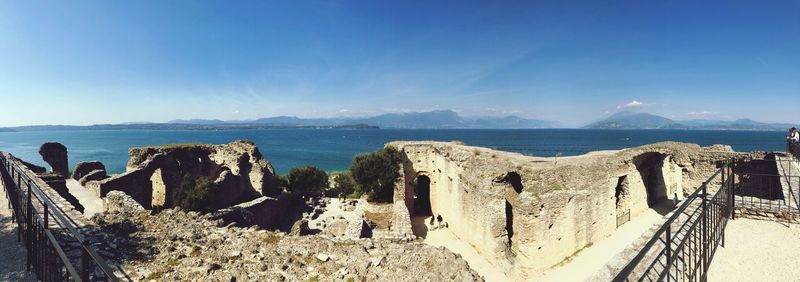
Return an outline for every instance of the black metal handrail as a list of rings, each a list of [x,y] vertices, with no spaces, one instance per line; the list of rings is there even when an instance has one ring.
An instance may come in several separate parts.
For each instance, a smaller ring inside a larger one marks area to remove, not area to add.
[[[116,276],[103,258],[92,248],[73,222],[42,190],[35,182],[33,178],[21,168],[18,161],[10,159],[8,154],[0,154],[0,172],[7,197],[13,213],[12,217],[18,225],[18,239],[24,239],[26,248],[28,252],[27,261],[27,269],[33,269],[39,280],[44,281],[61,281],[69,279],[75,281],[86,281],[99,279],[109,281],[119,281]],[[60,237],[55,235],[50,227],[50,220],[51,216],[59,228],[59,235],[64,235],[75,240],[79,243],[81,255],[80,261],[82,265],[79,272],[61,246]],[[93,266],[98,267],[102,273],[103,277],[93,277],[94,270]],[[26,191],[21,188],[24,183],[26,187]]]
[[[680,274],[705,281],[709,264],[716,247],[708,245],[720,243],[720,237],[724,245],[724,230],[733,205],[732,191],[734,181],[730,177],[733,173],[733,162],[724,162],[720,168],[690,195],[683,202],[645,244],[638,254],[614,277],[614,281],[643,280],[647,277],[654,277],[657,281],[677,279]],[[640,277],[631,277],[636,269],[648,255],[652,255],[656,250],[655,260],[650,263]],[[720,175],[722,179],[719,190],[709,200],[707,188],[710,183]],[[683,215],[689,218],[678,228],[677,232],[673,232],[672,224]],[[685,213],[692,203],[698,200],[702,202],[692,211]],[[659,251],[653,248],[659,243],[663,243],[663,249]],[[656,269],[657,263],[663,263],[664,269]],[[674,270],[676,277],[670,275]],[[682,238],[675,237],[683,234]],[[672,241],[677,240],[677,245]],[[687,252],[689,257],[686,261]]]

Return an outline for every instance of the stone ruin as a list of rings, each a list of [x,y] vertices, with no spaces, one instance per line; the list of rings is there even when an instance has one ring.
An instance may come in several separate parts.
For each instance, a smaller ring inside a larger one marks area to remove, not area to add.
[[[542,158],[442,142],[394,142],[386,145],[398,148],[405,156],[401,179],[395,184],[394,207],[390,228],[394,233],[424,236],[430,225],[426,224],[431,217],[443,220],[445,225],[461,240],[470,244],[489,262],[505,270],[506,274],[516,280],[526,280],[560,263],[580,249],[612,234],[622,224],[650,208],[665,215],[675,204],[712,174],[720,161],[739,155],[728,148],[718,146],[702,148],[698,145],[672,142],[665,142],[613,152],[591,154],[584,156],[552,158]]]
[[[97,181],[102,180],[108,178],[105,166],[101,162],[97,161],[90,161],[88,162],[82,162],[77,164],[72,174],[71,178],[78,181],[81,185],[85,185],[88,181]]]
[[[188,175],[193,178],[205,177],[213,181],[218,190],[210,197],[214,199],[208,208],[214,210],[220,209],[250,201],[269,202],[258,198],[266,196],[275,196],[279,194],[272,166],[262,155],[254,143],[247,141],[236,141],[223,145],[187,144],[133,148],[129,150],[130,159],[125,173],[98,181],[88,181],[85,185],[100,197],[104,197],[110,191],[122,191],[129,195],[147,209],[161,209],[175,206],[172,197],[175,191],[180,187],[183,177]]]
[[[69,175],[68,159],[67,148],[63,145],[59,143],[55,142],[50,142],[40,145],[39,153],[42,157],[45,162],[51,166],[51,172],[56,173],[64,177],[68,177]]]

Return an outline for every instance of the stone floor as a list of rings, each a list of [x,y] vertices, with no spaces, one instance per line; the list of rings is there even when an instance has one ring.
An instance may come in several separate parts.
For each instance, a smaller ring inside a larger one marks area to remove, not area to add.
[[[9,208],[8,201],[5,196],[6,194],[4,189],[0,188],[0,281],[36,281],[34,274],[25,270],[26,251],[23,245],[17,241],[17,233],[16,224],[12,222],[12,212]]]
[[[79,182],[70,178],[66,178],[66,185],[72,195],[83,205],[84,209],[84,216],[87,218],[91,218],[95,214],[103,211],[102,203],[102,199],[98,197],[91,191],[82,186],[81,186]]]

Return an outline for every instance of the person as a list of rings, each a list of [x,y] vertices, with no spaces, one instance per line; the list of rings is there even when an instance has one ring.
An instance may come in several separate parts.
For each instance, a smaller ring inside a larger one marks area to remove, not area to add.
[[[798,149],[798,145],[800,145],[800,134],[797,130],[796,127],[792,127],[789,131],[789,135],[786,136],[787,144],[790,154],[796,157],[799,152],[800,154],[800,149]]]

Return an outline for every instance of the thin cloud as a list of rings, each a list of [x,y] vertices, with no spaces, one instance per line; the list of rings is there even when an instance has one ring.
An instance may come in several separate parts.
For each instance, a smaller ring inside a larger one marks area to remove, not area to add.
[[[640,108],[645,106],[648,105],[644,103],[636,100],[634,100],[630,102],[622,105],[619,105],[615,108],[620,109],[627,109]]]
[[[688,112],[687,115],[692,116],[707,116],[718,115],[719,113],[720,112],[704,111],[700,111],[698,112]]]

